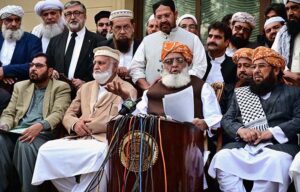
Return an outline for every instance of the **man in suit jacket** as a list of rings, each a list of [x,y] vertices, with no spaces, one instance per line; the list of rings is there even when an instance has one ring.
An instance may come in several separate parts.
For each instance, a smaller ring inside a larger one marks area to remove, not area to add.
[[[259,47],[254,50],[252,60],[255,67],[253,74],[254,83],[244,87],[236,88],[231,105],[224,117],[221,123],[224,130],[235,142],[225,145],[214,157],[209,168],[209,174],[214,177],[217,177],[221,191],[246,191],[243,185],[243,179],[253,181],[253,186],[252,191],[287,191],[290,181],[288,171],[293,158],[299,150],[297,135],[300,130],[299,126],[300,122],[300,89],[295,87],[287,86],[282,83],[283,70],[285,69],[285,61],[281,55],[269,48],[263,47]]]
[[[95,80],[84,84],[78,91],[76,97],[72,102],[63,119],[63,124],[68,131],[75,139],[61,139],[50,141],[41,147],[38,155],[32,183],[39,184],[46,180],[51,180],[59,191],[85,191],[87,187],[99,169],[105,157],[106,149],[107,145],[106,136],[107,123],[118,114],[118,108],[121,104],[128,96],[136,100],[136,91],[131,84],[121,79],[117,74],[119,59],[119,51],[103,46],[94,50],[94,69],[93,76]],[[124,94],[122,97],[107,91],[105,86],[110,86],[111,83],[122,87],[128,91],[128,94]],[[100,191],[106,191],[105,175],[100,185]],[[75,179],[74,175],[81,175],[79,184]],[[64,166],[68,164],[67,168]]]
[[[1,147],[0,156],[0,167],[2,167],[0,174],[0,191],[14,191],[16,186],[13,185],[19,178],[24,192],[33,192],[38,191],[37,187],[31,185],[32,175],[35,162],[39,147],[47,141],[53,138],[51,131],[61,122],[62,117],[70,102],[70,89],[69,85],[63,82],[51,79],[53,69],[48,62],[47,55],[40,53],[35,56],[30,65],[29,80],[22,81],[15,84],[11,100],[7,108],[4,110],[0,120],[0,143]],[[16,169],[18,177],[12,176]],[[9,184],[12,188],[8,189]]]
[[[141,42],[135,39],[134,38],[134,30],[135,24],[133,18],[133,12],[129,10],[116,10],[112,12],[111,13],[109,19],[110,20],[112,35],[112,39],[108,39],[107,41],[104,41],[99,44],[101,46],[108,46],[115,49],[119,50],[121,53],[120,58],[120,62],[118,72],[118,74],[121,78],[126,79],[132,79],[129,75],[129,70],[131,62],[132,59],[140,43]]]
[[[68,1],[64,6],[63,12],[68,30],[55,37],[50,40],[47,50],[47,54],[49,55],[50,62],[54,64],[54,68],[55,70],[53,74],[55,78],[59,78],[67,80],[70,80],[71,86],[77,90],[85,82],[93,80],[92,74],[92,70],[93,50],[102,39],[94,33],[90,32],[85,28],[86,14],[86,7],[81,2],[77,1]],[[74,35],[75,40],[71,37]],[[62,74],[64,75],[62,78]]]

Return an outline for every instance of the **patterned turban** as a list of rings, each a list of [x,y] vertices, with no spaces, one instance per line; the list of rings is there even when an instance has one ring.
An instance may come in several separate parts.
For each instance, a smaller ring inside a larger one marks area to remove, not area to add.
[[[188,64],[190,64],[192,63],[193,55],[191,51],[188,46],[179,42],[171,41],[165,41],[163,44],[163,46],[161,56],[161,60],[163,61],[168,54],[171,53],[178,53],[182,54],[185,59],[186,60]]]
[[[250,14],[246,12],[235,12],[237,13],[233,14],[231,21],[232,23],[237,22],[239,22],[248,23],[251,27],[253,29],[255,28],[256,24],[255,18]]]
[[[253,62],[259,59],[263,59],[269,64],[275,67],[280,68],[283,70],[285,69],[285,61],[283,57],[280,54],[273,50],[272,49],[261,46],[254,49],[253,54],[252,62]]]
[[[1,19],[4,19],[11,16],[11,15],[15,15],[20,17],[22,18],[24,14],[24,11],[22,7],[14,5],[10,5],[3,7],[0,11],[0,15]]]
[[[64,7],[60,0],[42,0],[44,1],[40,1],[35,5],[34,9],[37,15],[41,16],[42,11],[49,10],[63,10]]]
[[[249,48],[241,48],[237,50],[232,57],[233,62],[236,64],[237,64],[239,59],[242,58],[246,58],[250,60],[252,60],[253,53],[253,49]]]

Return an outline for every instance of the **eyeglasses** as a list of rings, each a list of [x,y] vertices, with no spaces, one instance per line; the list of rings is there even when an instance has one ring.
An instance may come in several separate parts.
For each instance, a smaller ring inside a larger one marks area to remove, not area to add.
[[[35,66],[35,67],[39,69],[48,65],[40,63],[30,63],[29,66],[31,68]]]
[[[182,57],[176,57],[174,58],[170,58],[166,59],[163,61],[161,62],[164,64],[168,65],[172,65],[174,62],[175,60],[177,64],[183,64],[185,61],[186,60]]]
[[[188,28],[193,30],[197,29],[197,25],[193,24],[188,25],[184,24],[180,26],[181,28],[186,29]]]
[[[101,27],[105,26],[109,27],[110,25],[110,23],[98,23],[98,26]]]
[[[78,17],[82,14],[84,13],[79,11],[75,11],[73,12],[67,12],[63,15],[67,18],[71,18],[73,14],[74,17]]]
[[[234,25],[234,30],[238,31],[238,32],[242,30],[244,30],[242,31],[248,34],[250,34],[251,30],[251,29],[238,25],[236,25],[235,27]]]

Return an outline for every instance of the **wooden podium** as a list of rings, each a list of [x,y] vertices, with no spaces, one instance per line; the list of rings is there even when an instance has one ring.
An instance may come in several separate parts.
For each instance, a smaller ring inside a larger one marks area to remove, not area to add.
[[[178,123],[173,121],[161,120],[157,117],[153,116],[140,117],[124,116],[108,124],[108,133],[107,135],[111,150],[110,154],[109,163],[108,191],[112,192],[123,191],[143,191],[147,192],[154,191],[184,192],[203,191],[203,132],[195,127],[191,124]]]

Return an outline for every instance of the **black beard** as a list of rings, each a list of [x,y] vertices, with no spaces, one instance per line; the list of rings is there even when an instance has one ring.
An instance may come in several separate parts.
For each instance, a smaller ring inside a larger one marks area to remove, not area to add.
[[[127,53],[130,49],[131,45],[131,41],[133,40],[127,38],[125,39],[120,39],[118,40],[114,39],[114,44],[115,42],[116,47],[119,51],[123,53]]]
[[[287,24],[287,30],[289,34],[293,37],[295,37],[300,31],[300,21],[289,21],[288,19]]]
[[[260,84],[256,84],[255,81],[252,81],[250,84],[250,90],[255,94],[259,96],[263,96],[270,92],[276,87],[277,83],[277,79],[273,71],[274,70],[272,70],[266,79],[261,82]]]
[[[35,79],[33,79],[29,76],[31,82],[34,83],[39,83],[37,84],[42,83],[46,81],[47,81],[48,77],[48,73],[44,73],[42,74],[41,74],[39,78]]]
[[[239,37],[232,36],[231,38],[231,42],[237,49],[245,47],[249,42],[248,40],[243,39]]]

